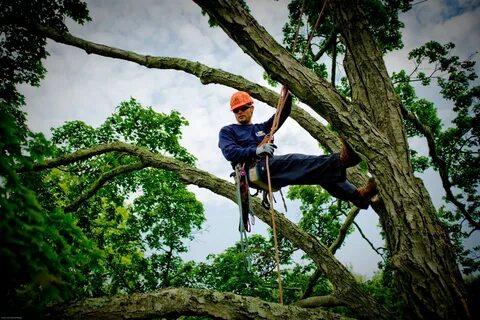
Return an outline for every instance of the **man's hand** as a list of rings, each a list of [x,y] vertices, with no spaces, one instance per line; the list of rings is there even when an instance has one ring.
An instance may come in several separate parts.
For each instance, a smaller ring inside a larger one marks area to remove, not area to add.
[[[258,156],[262,156],[266,155],[271,156],[273,155],[274,151],[277,147],[277,146],[272,143],[266,143],[256,148],[256,155]]]

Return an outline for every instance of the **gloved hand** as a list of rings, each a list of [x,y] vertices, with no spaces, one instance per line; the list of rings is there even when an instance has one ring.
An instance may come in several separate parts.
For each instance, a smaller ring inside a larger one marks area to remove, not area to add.
[[[266,143],[256,148],[256,155],[258,156],[262,156],[267,155],[272,156],[274,152],[274,151],[277,147],[275,144],[271,143]]]

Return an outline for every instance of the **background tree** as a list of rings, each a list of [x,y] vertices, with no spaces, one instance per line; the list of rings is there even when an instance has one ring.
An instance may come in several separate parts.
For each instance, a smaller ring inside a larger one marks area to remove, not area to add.
[[[81,24],[88,20],[86,4],[74,2],[63,5],[52,5],[52,3],[36,3],[36,8],[32,10],[23,10],[27,2],[16,2],[0,1],[0,26],[0,44],[2,51],[0,58],[1,81],[0,88],[0,205],[2,217],[0,236],[2,245],[1,256],[6,271],[3,282],[1,309],[6,311],[19,312],[26,305],[36,307],[39,301],[56,301],[62,291],[66,299],[73,296],[66,283],[79,281],[79,275],[66,272],[69,268],[83,268],[88,264],[93,268],[98,253],[93,246],[92,242],[85,237],[72,218],[61,214],[58,210],[47,212],[38,204],[35,193],[24,185],[14,169],[20,165],[28,167],[34,161],[50,155],[42,150],[33,150],[27,155],[22,151],[32,139],[38,138],[31,133],[26,124],[26,115],[21,109],[25,103],[24,98],[17,90],[17,85],[23,83],[37,87],[45,72],[40,60],[48,55],[45,50],[46,39],[12,23],[21,19],[33,19],[61,30],[66,30],[63,19],[66,15]],[[73,237],[72,241],[66,241],[68,237]]]
[[[43,171],[33,176],[28,174],[24,184],[36,192],[42,207],[49,211],[63,208],[67,217],[73,215],[86,236],[93,241],[102,254],[100,270],[81,271],[87,274],[84,285],[95,296],[109,294],[144,292],[170,286],[182,262],[178,255],[187,250],[183,240],[193,238],[192,234],[204,222],[203,207],[172,172],[150,169],[133,157],[113,153],[76,163],[59,170]],[[119,105],[117,112],[110,117],[98,128],[93,128],[79,121],[69,122],[62,127],[53,129],[51,146],[57,156],[118,139],[142,146],[156,152],[169,154],[191,164],[195,161],[178,142],[181,126],[187,122],[175,112],[165,115],[154,112],[151,108],[144,108],[132,99]],[[32,143],[32,149],[41,149],[41,145]]]

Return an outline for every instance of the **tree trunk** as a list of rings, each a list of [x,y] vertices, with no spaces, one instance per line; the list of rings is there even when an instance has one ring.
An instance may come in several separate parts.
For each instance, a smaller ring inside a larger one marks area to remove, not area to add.
[[[352,87],[353,101],[363,106],[370,119],[389,140],[392,146],[391,155],[378,161],[374,158],[369,161],[371,171],[383,186],[382,198],[387,206],[388,215],[381,216],[381,222],[392,258],[396,283],[410,307],[411,317],[429,319],[435,318],[450,319],[468,319],[468,310],[464,294],[463,283],[447,233],[440,223],[430,197],[421,180],[414,177],[401,115],[400,100],[396,95],[386,69],[381,53],[367,28],[366,17],[363,13],[359,1],[338,1],[335,10],[347,52],[344,65]]]
[[[392,257],[398,288],[410,306],[411,317],[426,319],[462,319],[469,318],[463,283],[447,233],[438,220],[429,195],[422,184],[413,174],[398,99],[394,92],[380,52],[366,26],[366,21],[359,4],[355,1],[336,1],[332,4],[341,34],[349,51],[347,71],[352,85],[353,102],[346,100],[328,83],[300,64],[282,47],[236,2],[223,0],[216,1],[194,0],[210,15],[237,44],[269,73],[291,90],[301,100],[309,105],[336,129],[348,137],[350,143],[368,164],[370,171],[377,181],[380,195],[387,211],[380,217]]]

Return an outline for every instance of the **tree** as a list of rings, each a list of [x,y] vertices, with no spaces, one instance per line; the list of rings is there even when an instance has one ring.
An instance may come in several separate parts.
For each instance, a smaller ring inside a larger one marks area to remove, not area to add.
[[[374,207],[380,217],[399,290],[412,309],[412,317],[425,318],[465,318],[469,316],[462,281],[447,232],[438,219],[430,198],[421,181],[415,178],[404,126],[401,102],[387,73],[382,58],[382,50],[367,23],[368,13],[363,4],[355,1],[329,3],[326,8],[339,28],[340,40],[345,48],[345,66],[352,95],[348,99],[315,72],[304,66],[270,37],[246,11],[236,3],[223,1],[196,1],[241,48],[263,67],[272,78],[287,85],[296,96],[329,122],[334,129],[345,136],[367,164],[370,172],[378,181],[381,199]],[[333,256],[328,249],[277,214],[278,225],[281,233],[310,256],[335,286],[334,297],[363,317],[390,318],[390,314],[361,289],[350,274]],[[252,92],[254,97],[275,106],[277,96],[272,92],[242,79],[208,67],[183,60],[160,57],[148,57],[103,46],[76,38],[67,33],[36,24],[32,28],[41,35],[103,55],[132,61],[151,67],[181,69],[198,76],[203,83],[216,82]],[[230,199],[234,198],[233,187],[214,177],[175,160],[156,154],[143,148],[118,142],[112,142],[82,150],[34,165],[34,170],[55,167],[109,152],[121,152],[135,156],[148,166],[172,170],[185,182],[208,188]],[[296,107],[291,116],[330,150],[338,150],[339,142],[335,135]],[[257,215],[269,224],[269,215],[255,202]],[[350,174],[352,180],[358,183],[366,180],[365,174],[355,171]]]
[[[382,59],[382,54],[367,27],[364,9],[357,1],[338,2],[331,5],[337,22],[341,29],[340,33],[347,51],[345,57],[345,69],[352,84],[352,101],[347,100],[338,93],[332,85],[320,78],[310,70],[302,66],[260,28],[246,11],[227,3],[211,3],[195,1],[215,19],[226,33],[271,74],[288,87],[295,95],[332,124],[334,128],[349,138],[353,146],[368,164],[371,173],[379,181],[379,190],[385,210],[378,210],[396,272],[397,284],[416,315],[420,317],[469,317],[462,281],[447,233],[439,221],[427,191],[421,182],[414,176],[408,149],[399,100],[395,93]],[[432,263],[436,266],[434,271],[428,265]]]
[[[182,263],[179,254],[187,250],[183,239],[191,239],[194,231],[199,228],[204,220],[203,207],[178,179],[175,175],[168,171],[152,170],[136,159],[123,154],[110,153],[58,169],[40,172],[36,175],[22,174],[25,185],[35,192],[42,208],[48,213],[62,208],[66,217],[75,218],[84,235],[89,238],[102,253],[98,262],[100,270],[90,269],[84,277],[83,286],[94,295],[145,292],[169,286],[180,281],[175,279]],[[75,150],[118,139],[170,155],[192,165],[195,159],[178,143],[181,126],[187,123],[176,111],[168,115],[156,113],[150,108],[144,108],[133,99],[120,104],[116,112],[97,129],[78,121],[68,122],[59,128],[54,128],[51,145],[52,153],[58,155],[67,154]],[[45,140],[31,142],[30,149],[41,149],[42,141],[45,148]],[[70,283],[71,291],[80,291],[81,285]]]

